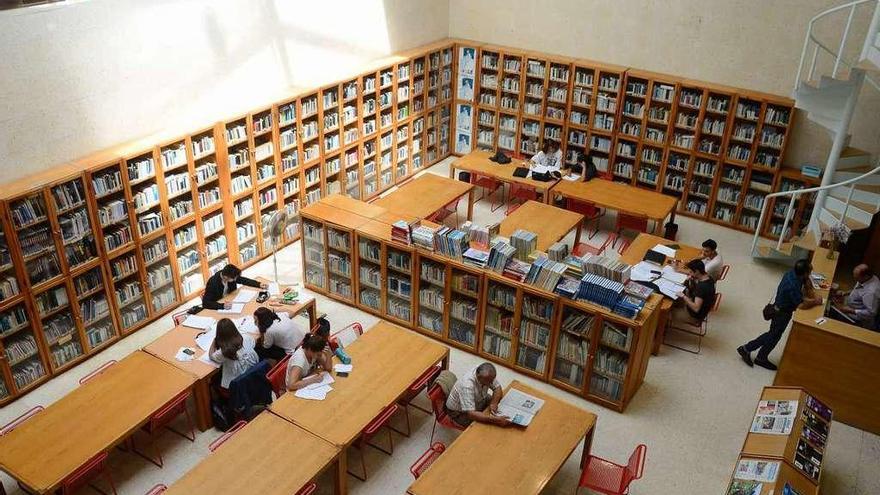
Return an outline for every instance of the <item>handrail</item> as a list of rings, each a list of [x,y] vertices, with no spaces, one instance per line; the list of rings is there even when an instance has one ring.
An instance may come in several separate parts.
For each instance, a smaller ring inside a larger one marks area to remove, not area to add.
[[[781,234],[777,243],[777,249],[781,248],[793,209],[794,203],[798,196],[822,190],[827,190],[848,185],[851,185],[844,210],[839,221],[843,221],[847,212],[856,182],[860,181],[869,176],[880,173],[880,164],[873,169],[859,176],[842,181],[838,183],[804,189],[784,191],[769,194],[765,196],[751,247],[751,252],[754,253],[760,238],[761,229],[763,224],[770,201],[769,200],[773,198],[789,195],[791,196],[789,207],[786,212],[786,215]]]
[[[816,45],[812,57],[810,68],[810,72],[806,80],[812,79],[818,53],[819,46],[834,59],[834,65],[833,76],[836,76],[840,63],[843,63],[851,68],[856,66],[844,58],[843,53],[852,23],[855,9],[862,4],[876,3],[880,0],[855,0],[850,2],[828,9],[812,17],[808,23],[808,28],[805,37],[794,86],[794,91],[797,91],[802,80],[801,76],[807,56],[807,51],[811,41]],[[845,25],[838,52],[834,52],[819,41],[813,34],[813,27],[816,21],[832,14],[846,9],[850,9],[849,17]],[[869,83],[880,91],[880,84],[869,77],[866,77]]]

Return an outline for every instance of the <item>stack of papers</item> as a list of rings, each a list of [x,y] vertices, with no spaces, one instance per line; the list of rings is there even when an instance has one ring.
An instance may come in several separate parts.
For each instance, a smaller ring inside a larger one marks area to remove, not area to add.
[[[278,283],[270,283],[268,287],[268,291],[271,297],[272,296],[277,296],[281,295],[281,291],[280,287]]]
[[[652,250],[660,253],[670,258],[675,258],[676,254],[676,250],[662,244],[658,244],[652,248]]]
[[[322,372],[322,378],[321,382],[312,384],[296,391],[294,396],[311,400],[324,400],[329,392],[333,390],[330,384],[335,381],[330,373]]]
[[[677,294],[685,290],[683,284],[687,278],[686,274],[677,272],[672,266],[667,265],[662,268],[650,262],[642,261],[632,267],[630,275],[631,280],[636,281],[640,281],[653,282],[662,294],[674,300],[678,298]]]
[[[240,289],[237,293],[236,296],[232,302],[237,303],[245,304],[249,302],[254,299],[257,295],[257,291],[244,289]]]
[[[241,303],[232,303],[230,309],[221,309],[217,310],[218,313],[229,314],[239,314],[243,312],[245,304]]]
[[[207,330],[215,327],[217,321],[212,317],[201,316],[195,315],[190,315],[183,321],[182,325],[185,326],[202,330]]]
[[[338,363],[334,365],[334,372],[340,373],[350,373],[353,369],[353,365],[351,364],[346,364]]]

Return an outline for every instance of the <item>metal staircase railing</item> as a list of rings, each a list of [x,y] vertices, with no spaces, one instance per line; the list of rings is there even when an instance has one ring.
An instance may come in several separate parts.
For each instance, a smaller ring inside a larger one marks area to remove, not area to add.
[[[856,9],[863,5],[873,4],[876,9],[879,0],[857,0],[823,11],[810,19],[794,85],[794,91],[798,90],[801,82],[813,80],[819,55],[820,49],[832,57],[834,61],[832,77],[836,77],[842,64],[851,68],[856,64],[846,59],[843,55],[848,39]],[[836,13],[845,11],[849,9],[847,20],[836,52],[817,39],[814,35],[813,28],[816,21]],[[813,49],[809,70],[806,78],[802,78],[808,50],[812,43]],[[880,90],[880,83],[867,75],[864,79],[876,89]]]
[[[791,196],[780,235],[775,248],[779,250],[784,242],[796,201],[799,196],[823,190],[827,190],[848,185],[850,186],[844,208],[840,216],[839,221],[845,221],[856,184],[863,179],[874,174],[880,174],[880,164],[873,169],[859,176],[834,184],[804,189],[785,191],[769,194],[765,196],[756,230],[753,239],[751,251],[754,254],[760,238],[761,227],[765,219],[767,210],[772,198],[787,196]],[[816,204],[816,208],[821,207]]]

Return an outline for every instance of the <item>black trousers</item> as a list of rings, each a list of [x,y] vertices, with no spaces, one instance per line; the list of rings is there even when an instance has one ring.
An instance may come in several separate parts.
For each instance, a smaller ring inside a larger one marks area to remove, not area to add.
[[[268,359],[272,359],[276,361],[280,361],[282,359],[287,355],[286,350],[282,348],[274,345],[267,349],[261,345],[257,345],[255,350],[260,360]]]
[[[778,343],[789,323],[792,317],[792,313],[786,312],[778,312],[770,322],[770,327],[768,331],[762,334],[755,339],[747,343],[744,347],[747,351],[751,352],[758,350],[756,359],[765,360]]]

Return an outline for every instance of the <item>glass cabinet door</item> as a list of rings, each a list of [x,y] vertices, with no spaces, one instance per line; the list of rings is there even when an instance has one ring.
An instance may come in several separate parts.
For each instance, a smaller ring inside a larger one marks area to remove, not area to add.
[[[514,326],[516,306],[516,288],[492,279],[488,280],[482,347],[482,351],[503,360],[509,360],[511,355],[511,342]]]

